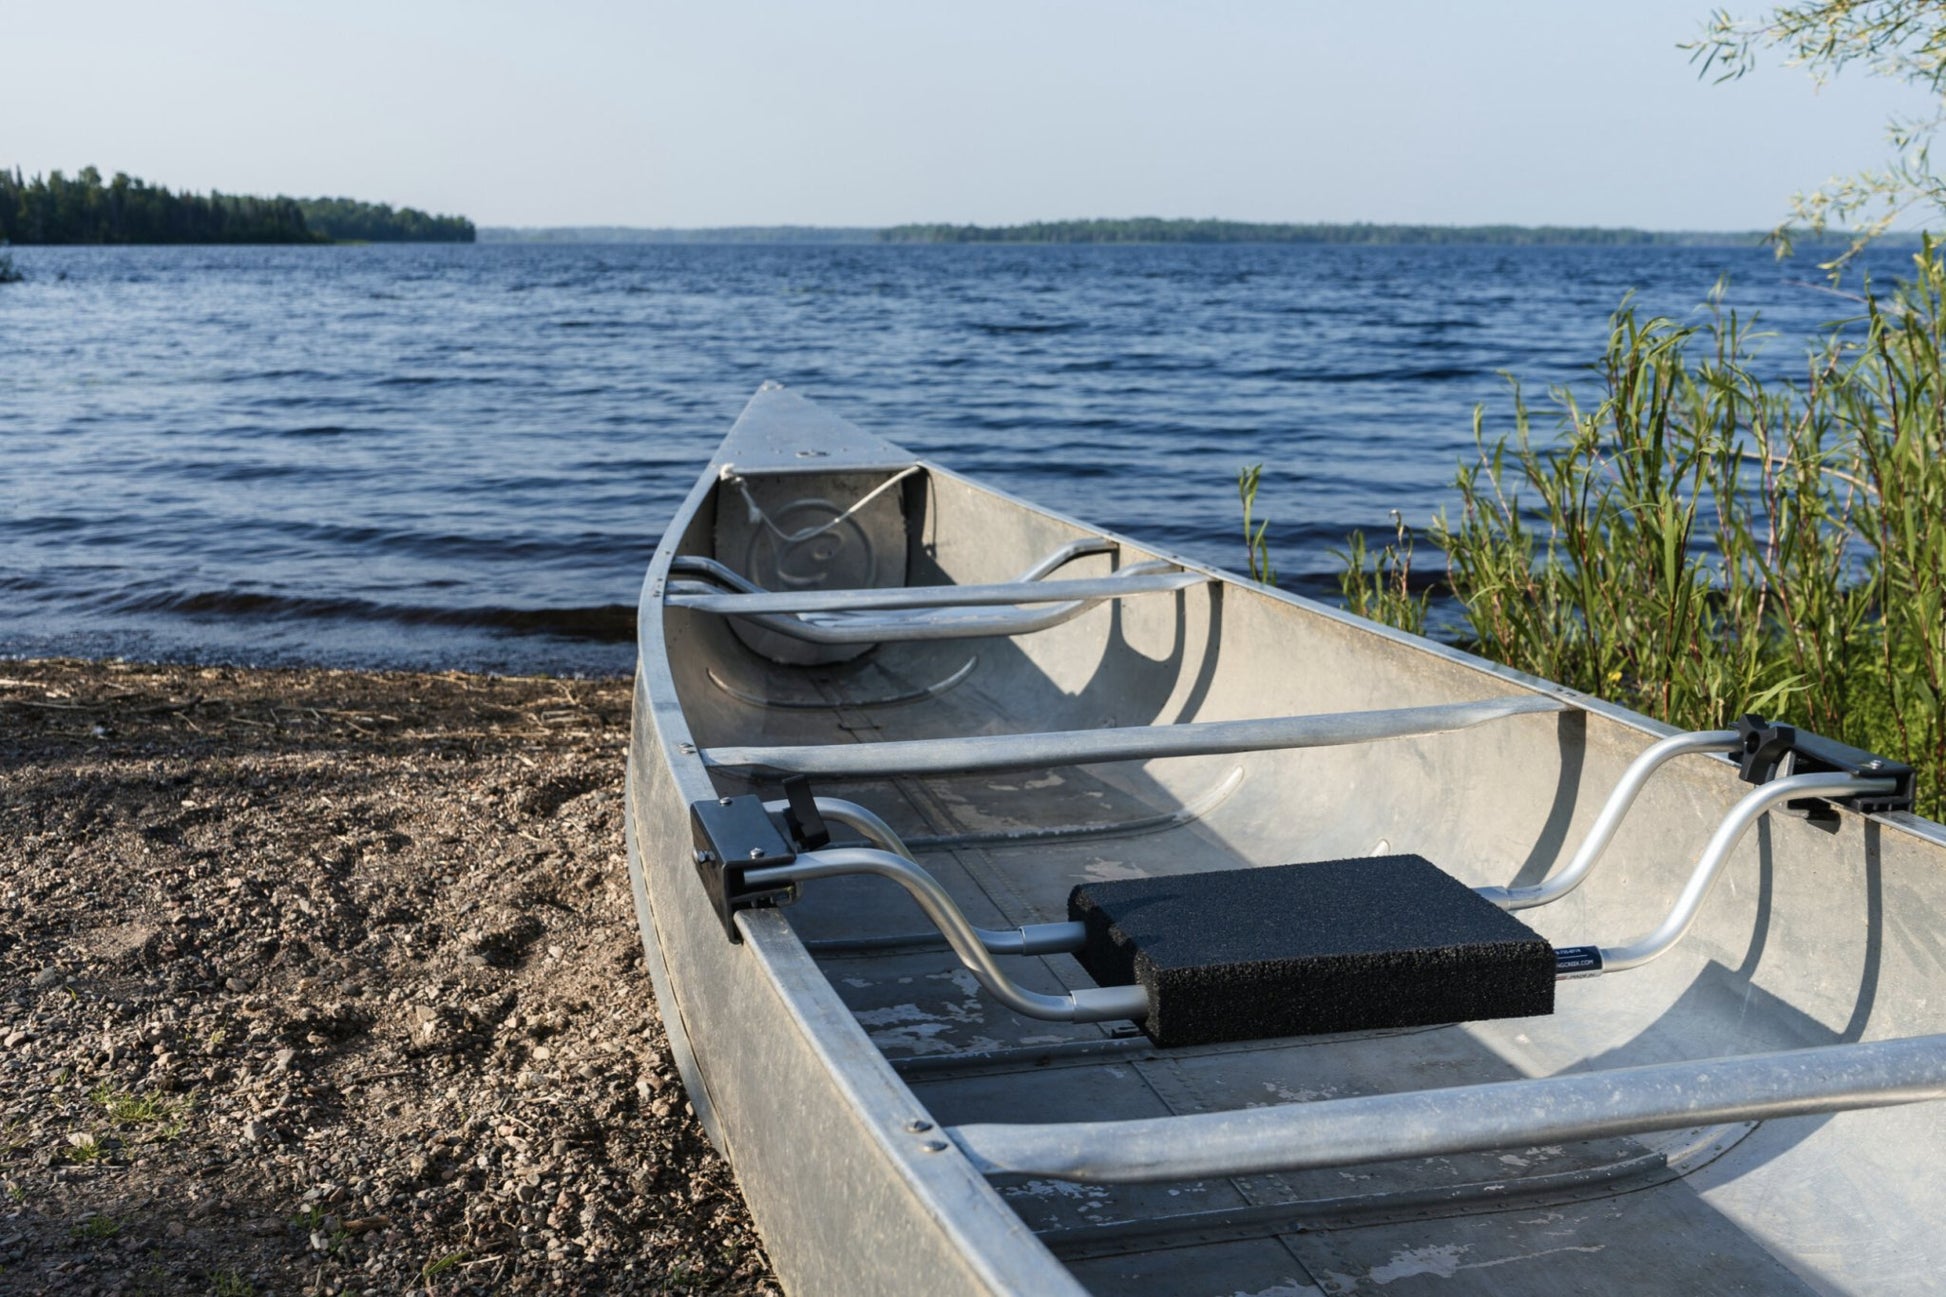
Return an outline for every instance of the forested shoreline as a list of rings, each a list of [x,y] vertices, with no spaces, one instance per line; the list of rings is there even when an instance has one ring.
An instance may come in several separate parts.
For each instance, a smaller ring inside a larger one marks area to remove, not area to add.
[[[384,203],[368,203],[342,197],[297,199],[309,229],[330,242],[455,242],[470,243],[476,241],[476,230],[470,219],[455,215],[434,215],[409,207],[395,209]]]
[[[582,243],[823,245],[844,244],[1254,244],[1755,247],[1768,237],[1759,231],[1656,231],[1622,227],[1523,226],[1507,224],[1460,226],[1359,223],[1274,223],[1142,217],[1132,218],[1041,221],[1003,227],[930,223],[877,227],[749,226],[694,228],[605,226],[519,227],[486,226],[479,229],[480,242],[575,244]],[[1849,236],[1836,233],[1820,238],[1799,235],[1799,244],[1818,247],[1842,244]],[[1903,245],[1913,240],[1895,233],[1886,241]]]
[[[1110,243],[1169,244],[1180,243],[1465,244],[1616,246],[1671,245],[1753,246],[1764,239],[1758,232],[1650,231],[1632,228],[1495,225],[1458,226],[1360,223],[1270,223],[1223,220],[1141,217],[1131,218],[1043,221],[1004,226],[908,224],[880,230],[878,240],[893,243],[1026,243],[1049,244]]]
[[[27,179],[18,168],[0,171],[0,243],[27,245],[68,244],[308,244],[338,242],[473,242],[476,229],[464,216],[434,216],[419,210],[338,198],[304,199],[174,191],[119,172],[105,181],[97,168],[89,165],[71,178],[59,170]]]

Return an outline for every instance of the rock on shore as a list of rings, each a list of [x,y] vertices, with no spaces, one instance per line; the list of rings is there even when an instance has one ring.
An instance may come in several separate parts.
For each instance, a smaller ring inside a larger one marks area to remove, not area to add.
[[[642,960],[622,850],[621,789],[629,699],[628,682],[0,661],[0,1293],[775,1292],[775,1285],[730,1173],[697,1128],[674,1072]]]

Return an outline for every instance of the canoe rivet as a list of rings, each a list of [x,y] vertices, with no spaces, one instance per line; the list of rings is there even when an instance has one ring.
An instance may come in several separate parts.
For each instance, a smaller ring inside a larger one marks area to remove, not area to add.
[[[906,1124],[906,1129],[913,1133],[921,1133],[933,1129],[932,1123],[924,1119],[910,1119]]]
[[[732,804],[732,799],[728,797],[721,797],[718,799],[720,805],[728,806]]]
[[[949,1146],[944,1140],[933,1139],[925,1142],[922,1147],[925,1151],[936,1153],[946,1151]]]
[[[698,850],[693,853],[694,862],[699,865],[706,865],[712,862],[714,858],[712,853],[707,850]]]
[[[749,849],[748,856],[752,859],[763,859],[766,853],[762,847],[753,847]]]

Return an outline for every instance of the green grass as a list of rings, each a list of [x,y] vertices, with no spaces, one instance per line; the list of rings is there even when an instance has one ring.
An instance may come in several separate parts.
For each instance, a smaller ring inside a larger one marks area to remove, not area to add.
[[[420,1277],[422,1281],[428,1281],[457,1267],[466,1257],[464,1251],[452,1253],[429,1261],[422,1267]]]
[[[87,1164],[105,1157],[109,1151],[106,1145],[93,1133],[76,1133],[69,1136],[66,1151],[67,1158],[72,1162],[79,1164]]]
[[[1396,539],[1375,552],[1370,550],[1362,531],[1348,536],[1346,551],[1334,551],[1343,563],[1344,576],[1340,584],[1346,607],[1353,613],[1418,634],[1425,632],[1431,595],[1430,588],[1413,589],[1412,573],[1417,542],[1397,510],[1392,512]]]
[[[100,1107],[112,1126],[125,1131],[143,1130],[151,1143],[167,1142],[179,1137],[185,1127],[187,1116],[194,1106],[194,1094],[175,1096],[153,1093],[140,1095],[104,1082],[91,1091],[89,1100]]]
[[[1437,517],[1428,531],[1465,624],[1462,643],[1485,656],[1620,703],[1684,728],[1717,728],[1747,710],[1764,713],[1915,766],[1920,814],[1946,815],[1946,264],[1930,242],[1914,260],[1914,277],[1887,293],[1868,288],[1855,321],[1814,345],[1798,380],[1764,383],[1751,369],[1759,334],[1733,313],[1697,328],[1639,314],[1625,301],[1596,367],[1600,398],[1586,407],[1567,391],[1553,391],[1551,429],[1514,385],[1509,434],[1488,438],[1483,410],[1475,410],[1476,457],[1458,471],[1459,511]],[[1426,603],[1411,590],[1412,533],[1402,528],[1393,544],[1373,553],[1362,536],[1351,537],[1340,587],[1354,612],[1406,629],[1423,629]]]
[[[254,1297],[255,1292],[254,1285],[232,1268],[210,1273],[210,1297]]]
[[[111,1217],[103,1215],[93,1215],[75,1225],[70,1229],[70,1237],[75,1241],[100,1241],[118,1236],[121,1231],[120,1223]]]

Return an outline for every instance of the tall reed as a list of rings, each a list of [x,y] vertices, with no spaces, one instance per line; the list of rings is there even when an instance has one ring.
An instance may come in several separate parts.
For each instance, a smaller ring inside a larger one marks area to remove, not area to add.
[[[1476,457],[1459,468],[1457,517],[1443,511],[1430,528],[1473,650],[1688,728],[1718,727],[1745,710],[1778,716],[1918,767],[1920,811],[1938,819],[1946,809],[1946,264],[1930,242],[1915,259],[1915,276],[1886,294],[1866,285],[1862,314],[1812,347],[1801,380],[1764,383],[1750,369],[1755,338],[1747,320],[1720,311],[1701,328],[1641,316],[1624,301],[1596,369],[1600,400],[1586,408],[1567,390],[1552,391],[1552,427],[1543,441],[1523,391],[1512,385],[1512,433],[1488,440],[1484,410],[1474,411]],[[1374,554],[1354,535],[1340,582],[1352,611],[1413,630],[1425,624],[1425,604],[1410,601],[1410,534]]]
[[[1243,518],[1243,532],[1251,579],[1265,584],[1276,585],[1276,577],[1266,537],[1268,519],[1253,520],[1253,512],[1263,465],[1259,463],[1242,467],[1239,471],[1237,483]]]

